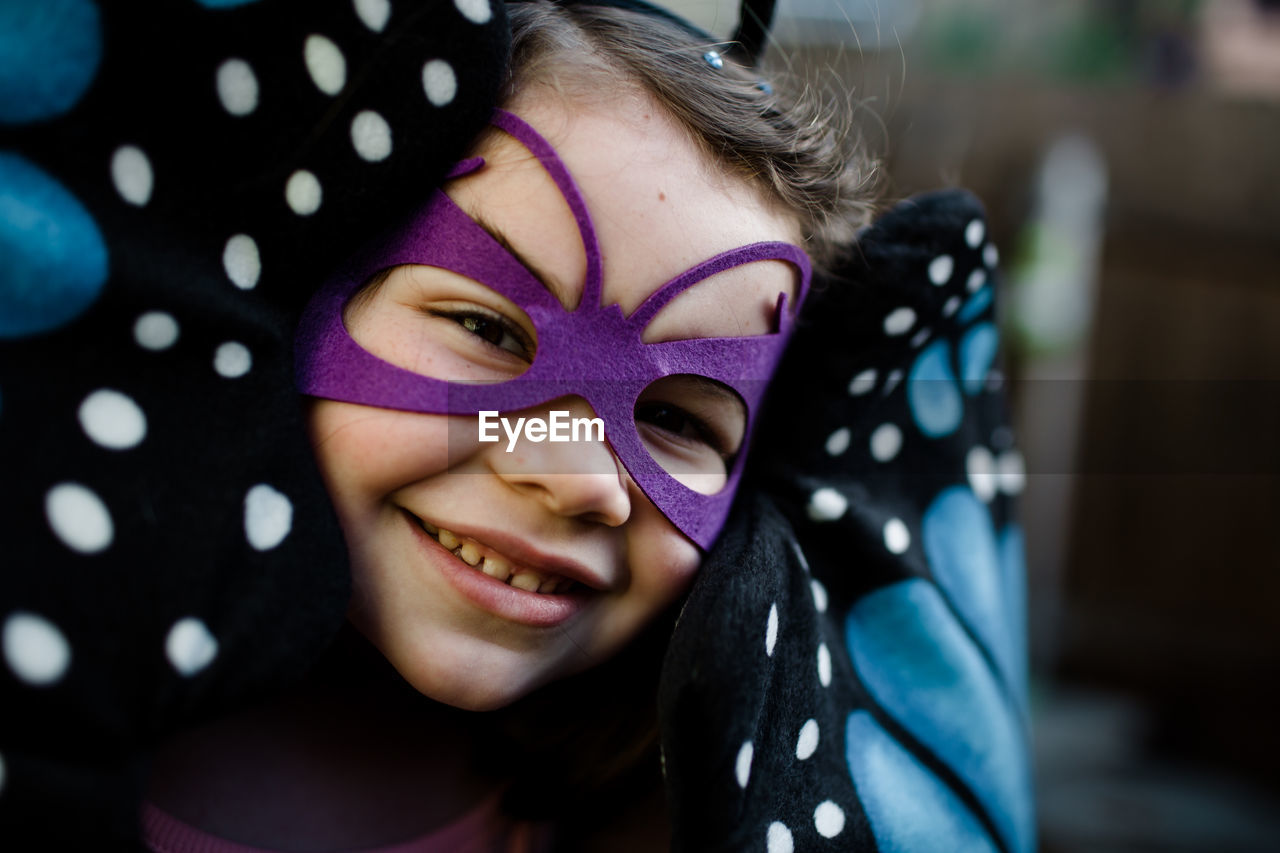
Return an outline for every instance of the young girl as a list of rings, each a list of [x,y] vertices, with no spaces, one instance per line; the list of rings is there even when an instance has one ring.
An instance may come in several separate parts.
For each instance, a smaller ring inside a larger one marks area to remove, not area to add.
[[[517,813],[557,819],[561,846],[595,815],[584,816],[571,783],[592,776],[546,764],[538,742],[565,743],[559,730],[610,730],[640,715],[641,730],[595,740],[618,755],[557,755],[556,763],[624,764],[652,739],[653,653],[627,657],[584,680],[570,677],[608,661],[652,627],[658,639],[728,514],[763,395],[809,287],[812,264],[828,264],[861,220],[864,165],[841,150],[839,134],[810,107],[791,102],[687,28],[651,10],[540,2],[511,4],[513,44],[510,78],[491,126],[425,207],[346,266],[314,299],[299,330],[299,386],[314,399],[309,416],[314,450],[348,544],[354,585],[349,631],[305,683],[269,704],[182,735],[164,746],[154,762],[143,830],[152,850],[517,850],[547,848],[558,828],[515,819]],[[546,440],[557,420],[603,423],[603,435]]]

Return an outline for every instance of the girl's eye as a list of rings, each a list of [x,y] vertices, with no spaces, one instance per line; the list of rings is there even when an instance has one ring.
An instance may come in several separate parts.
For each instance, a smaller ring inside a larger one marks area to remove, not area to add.
[[[649,425],[688,442],[696,442],[707,446],[723,457],[729,454],[720,446],[720,442],[712,429],[697,418],[679,407],[666,403],[654,401],[638,403],[635,410],[636,420]]]
[[[499,317],[473,311],[445,312],[432,312],[452,320],[464,329],[489,344],[512,354],[525,361],[532,361],[534,348],[524,331]]]

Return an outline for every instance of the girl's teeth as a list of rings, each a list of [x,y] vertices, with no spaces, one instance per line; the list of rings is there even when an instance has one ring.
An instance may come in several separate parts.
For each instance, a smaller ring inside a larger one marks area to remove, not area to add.
[[[567,589],[571,582],[561,578],[545,578],[537,573],[527,570],[518,570],[513,574],[510,565],[500,557],[492,555],[484,555],[478,546],[470,542],[463,542],[452,532],[432,525],[424,521],[422,526],[444,547],[469,565],[478,568],[484,573],[498,580],[525,591],[552,594],[561,589]]]
[[[532,572],[524,571],[519,571],[510,578],[509,583],[512,586],[530,592],[536,592],[542,583],[542,579]]]
[[[510,566],[502,559],[492,556],[486,556],[483,561],[482,570],[484,573],[496,579],[504,582],[510,577],[511,571]]]

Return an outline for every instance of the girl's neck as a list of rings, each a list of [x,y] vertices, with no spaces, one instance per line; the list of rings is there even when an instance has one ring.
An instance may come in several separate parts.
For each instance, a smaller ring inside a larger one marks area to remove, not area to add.
[[[155,758],[149,796],[157,807],[206,832],[245,844],[283,850],[381,846],[421,835],[458,817],[501,783],[478,774],[472,752],[482,733],[483,716],[443,706],[416,694],[362,637],[346,630],[322,663],[298,685],[265,704],[180,734],[162,746]]]

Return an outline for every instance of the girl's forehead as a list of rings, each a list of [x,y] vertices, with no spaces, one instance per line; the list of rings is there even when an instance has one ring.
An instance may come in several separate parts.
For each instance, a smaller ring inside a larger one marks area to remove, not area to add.
[[[628,314],[664,283],[698,263],[728,250],[760,241],[798,242],[798,221],[767,204],[755,187],[719,168],[657,101],[633,93],[614,102],[568,100],[563,94],[545,91],[521,97],[512,110],[536,129],[553,146],[578,187],[589,210],[602,253],[604,303],[617,303]],[[448,194],[538,276],[568,309],[576,307],[586,275],[586,260],[578,224],[562,194],[536,157],[509,135],[490,133],[475,152],[486,160],[486,167],[448,185]],[[798,273],[787,263],[767,260],[727,270],[686,291],[663,310],[646,330],[645,340],[766,334],[780,291],[796,299]]]

